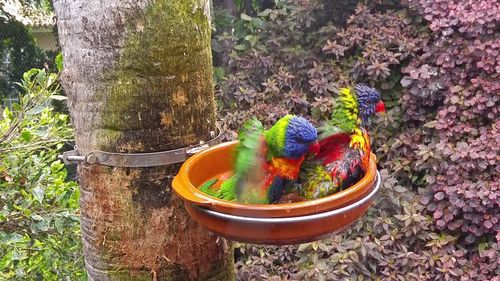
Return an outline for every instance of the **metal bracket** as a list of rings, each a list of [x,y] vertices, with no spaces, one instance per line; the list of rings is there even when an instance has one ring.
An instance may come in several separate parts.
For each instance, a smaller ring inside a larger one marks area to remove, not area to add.
[[[145,167],[164,166],[183,162],[190,156],[206,149],[213,145],[220,143],[221,131],[218,126],[218,135],[213,131],[210,132],[211,139],[207,142],[201,140],[199,144],[187,147],[166,151],[147,153],[119,153],[99,151],[94,151],[90,152],[85,155],[81,155],[75,146],[75,150],[67,151],[57,157],[60,159],[67,165],[73,162],[82,162],[89,165],[97,164],[102,165],[116,167]]]

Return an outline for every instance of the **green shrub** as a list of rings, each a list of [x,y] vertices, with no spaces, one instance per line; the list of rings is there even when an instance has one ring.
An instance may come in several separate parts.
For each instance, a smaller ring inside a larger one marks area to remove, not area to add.
[[[72,139],[72,131],[68,124],[68,116],[54,111],[50,106],[50,99],[64,99],[58,93],[57,74],[47,74],[45,70],[33,69],[24,74],[20,85],[24,93],[19,104],[13,105],[11,109],[5,109],[0,120],[0,279],[17,280],[79,280],[84,278],[78,211],[79,190],[76,182],[67,180],[67,172],[64,166],[56,157],[63,144]]]

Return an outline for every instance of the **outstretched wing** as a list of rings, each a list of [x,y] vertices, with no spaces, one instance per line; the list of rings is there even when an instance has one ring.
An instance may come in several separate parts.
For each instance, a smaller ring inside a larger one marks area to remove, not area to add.
[[[264,128],[261,122],[254,117],[244,123],[239,132],[239,144],[236,149],[235,170],[236,179],[234,185],[235,198],[238,198],[238,201],[246,203],[265,203],[267,195],[265,191],[260,189],[265,185],[267,158],[267,146],[263,135]]]
[[[239,143],[236,149],[235,170],[235,175],[241,175],[245,174],[256,165],[256,163],[259,159],[260,154],[264,148],[263,147],[263,136],[264,128],[262,124],[258,119],[254,117],[244,123],[238,133],[238,137]]]

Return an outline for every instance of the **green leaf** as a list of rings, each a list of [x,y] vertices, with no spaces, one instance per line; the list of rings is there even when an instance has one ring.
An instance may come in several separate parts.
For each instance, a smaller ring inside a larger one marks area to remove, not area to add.
[[[57,82],[57,75],[53,73],[52,73],[48,75],[46,86],[48,87],[52,87],[53,84]]]
[[[50,228],[50,221],[44,220],[40,221],[37,221],[39,222],[32,224],[33,228],[38,230],[42,232],[45,232],[49,230]]]
[[[27,258],[28,258],[28,257],[25,252],[18,251],[14,251],[12,255],[12,260],[23,260]]]
[[[25,129],[21,132],[21,136],[23,140],[28,142],[33,138],[33,134],[28,130]]]
[[[34,69],[31,69],[23,74],[23,80],[26,81],[31,81],[31,77],[34,75],[38,74],[41,70],[33,68]]]
[[[265,9],[265,10],[259,13],[258,16],[263,17],[265,17],[269,15],[273,10],[269,9]]]
[[[60,171],[64,168],[64,164],[60,161],[59,160],[52,162],[50,166],[51,170],[52,173],[56,173]]]
[[[8,268],[11,262],[12,262],[13,252],[14,251],[11,251],[4,255],[4,256],[0,261],[0,271],[2,271],[7,268]]]
[[[45,191],[42,187],[38,186],[37,186],[32,190],[33,195],[38,202],[41,203],[42,203],[43,199],[44,199],[44,195]]]
[[[254,46],[258,40],[256,36],[252,35],[248,35],[243,38],[251,44],[251,46]]]
[[[40,114],[43,110],[47,108],[45,105],[42,104],[34,108],[28,112],[26,112],[30,115],[36,115]]]
[[[46,130],[42,130],[36,129],[38,130],[33,130],[31,133],[36,136],[41,137],[43,137],[47,135],[47,128],[44,129]]]
[[[17,103],[13,103],[15,104],[12,104],[12,109],[15,111],[20,111],[22,110],[21,106]]]
[[[264,21],[259,18],[252,18],[251,22],[254,27],[261,29],[264,27]]]
[[[266,46],[260,43],[255,46],[255,47],[260,50],[267,53],[268,51],[268,50]]]
[[[437,121],[435,120],[428,122],[423,125],[424,127],[431,128],[435,128],[435,127],[437,123]]]
[[[37,214],[33,214],[32,216],[31,214],[31,218],[36,221],[43,221],[44,219],[43,217]]]
[[[0,240],[1,243],[5,245],[11,245],[22,242],[24,239],[25,238],[21,235],[17,233],[12,233],[14,234],[8,235],[6,236],[1,239]]]
[[[213,68],[214,78],[218,81],[222,80],[225,75],[225,71],[224,68],[220,67],[215,67]]]
[[[10,112],[9,108],[6,107],[3,112],[2,117],[3,115],[3,119],[9,119],[9,120],[13,119],[13,115],[11,111]]]
[[[305,244],[300,244],[298,248],[299,253],[300,251],[304,251],[305,250],[311,246],[311,243],[303,243]]]
[[[241,14],[241,19],[247,21],[252,21],[253,18],[249,16],[244,13]]]
[[[235,44],[234,49],[241,51],[245,50],[248,48],[244,45],[240,44],[237,45],[236,46]]]
[[[319,246],[317,241],[313,241],[311,245],[314,251],[317,251],[318,247]]]
[[[478,246],[478,251],[481,252],[488,248],[488,243],[484,242],[482,244],[481,242]]]
[[[63,234],[64,228],[63,219],[59,218],[56,218],[54,222],[54,225],[58,233],[62,235]]]
[[[15,272],[17,278],[18,276],[18,278],[25,277],[26,275],[26,273],[24,269],[22,268],[20,268],[18,267]]]
[[[58,71],[61,72],[63,68],[63,58],[62,53],[60,53],[56,56],[55,61],[55,63]]]
[[[43,84],[46,79],[46,73],[44,69],[40,69],[42,70],[39,70],[36,76],[36,79],[37,83],[42,84]]]

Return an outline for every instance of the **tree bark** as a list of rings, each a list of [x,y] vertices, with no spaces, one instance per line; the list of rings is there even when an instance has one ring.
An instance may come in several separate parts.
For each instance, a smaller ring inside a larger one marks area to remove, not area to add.
[[[209,132],[215,129],[215,106],[213,90],[210,39],[210,8],[208,0],[55,0],[54,5],[58,21],[58,30],[64,58],[64,69],[61,75],[63,86],[69,97],[69,107],[75,129],[76,144],[82,155],[95,150],[129,153],[163,151],[187,146],[209,138]],[[81,218],[82,235],[86,268],[90,280],[234,280],[232,248],[223,243],[189,218],[180,199],[171,191],[170,183],[180,165],[145,168],[127,168],[79,165]]]

